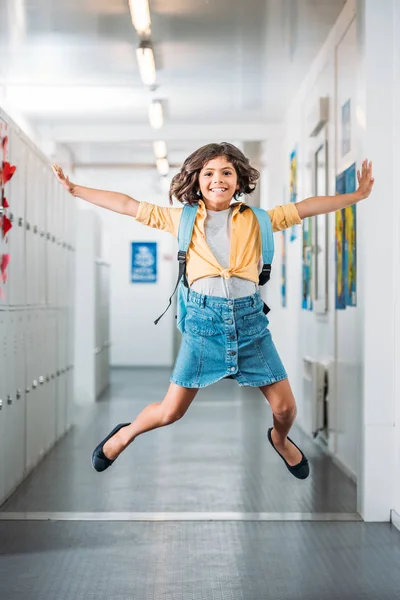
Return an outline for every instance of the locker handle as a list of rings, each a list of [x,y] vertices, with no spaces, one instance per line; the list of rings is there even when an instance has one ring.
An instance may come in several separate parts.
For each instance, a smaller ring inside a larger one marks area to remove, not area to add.
[[[25,392],[26,394],[30,393],[30,388],[28,387],[25,388]]]
[[[21,391],[22,390],[18,389],[16,394],[16,398],[18,401],[21,397]]]
[[[33,232],[35,235],[38,231],[38,228],[36,224],[33,228]]]
[[[44,378],[45,377],[41,376],[39,378],[39,383],[42,384],[44,383]]]
[[[23,219],[21,216],[18,220],[18,226],[21,227],[23,226]]]
[[[45,236],[45,232],[44,231],[40,231],[40,237],[44,237]]]
[[[5,211],[4,207],[2,206],[0,206],[0,217],[2,217]]]
[[[12,213],[10,213],[9,218],[11,223],[13,223],[14,219],[14,214]]]
[[[52,373],[50,377],[52,378],[50,379],[52,379],[56,378],[55,377],[54,373],[53,375]]]
[[[49,233],[48,232],[46,238],[47,236],[47,240],[51,240],[51,234]]]
[[[55,242],[56,239],[54,235],[53,235],[51,239],[52,242]]]
[[[26,226],[26,230],[29,231],[30,229],[30,225],[27,221]]]
[[[8,405],[12,405],[12,399],[11,395],[8,395],[7,399],[7,403]]]
[[[46,377],[46,382],[49,382],[50,381],[50,377],[48,374]]]
[[[60,372],[61,371],[57,370],[56,375],[59,376],[60,376]]]
[[[3,402],[0,398],[0,410],[2,410]]]
[[[36,388],[38,386],[38,382],[37,380],[33,380],[32,385],[33,388]]]

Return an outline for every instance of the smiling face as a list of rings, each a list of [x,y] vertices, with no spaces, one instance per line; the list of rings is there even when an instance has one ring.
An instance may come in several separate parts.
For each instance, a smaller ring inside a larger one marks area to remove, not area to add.
[[[230,203],[235,193],[239,189],[237,173],[233,165],[229,162],[225,156],[221,156],[207,162],[201,170],[198,179],[200,189],[206,208],[217,211],[229,208]]]

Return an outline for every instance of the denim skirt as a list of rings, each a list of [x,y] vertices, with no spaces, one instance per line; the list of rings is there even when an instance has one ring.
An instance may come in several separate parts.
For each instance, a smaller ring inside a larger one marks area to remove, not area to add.
[[[184,330],[179,352],[170,381],[185,388],[203,388],[224,378],[234,378],[240,386],[258,387],[274,383],[288,377],[272,340],[271,334],[268,328],[269,322],[263,311],[263,303],[259,291],[253,295],[236,299],[208,296],[189,290]]]

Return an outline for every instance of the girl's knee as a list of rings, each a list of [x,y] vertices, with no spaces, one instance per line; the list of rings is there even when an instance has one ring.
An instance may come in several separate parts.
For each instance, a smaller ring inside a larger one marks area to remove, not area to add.
[[[273,414],[281,418],[294,418],[297,413],[297,408],[294,399],[289,399],[276,405],[273,409]]]

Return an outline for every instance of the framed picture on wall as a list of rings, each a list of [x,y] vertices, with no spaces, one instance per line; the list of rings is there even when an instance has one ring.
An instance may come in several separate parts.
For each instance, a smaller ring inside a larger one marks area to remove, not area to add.
[[[328,215],[317,215],[314,221],[314,310],[317,314],[326,314],[328,307]],[[324,195],[328,195],[328,144],[325,139],[314,153],[314,193],[319,196]]]

